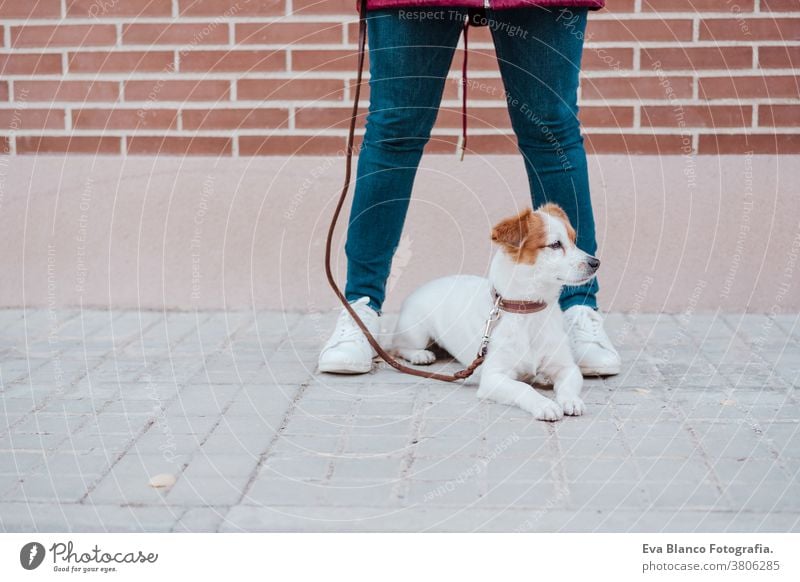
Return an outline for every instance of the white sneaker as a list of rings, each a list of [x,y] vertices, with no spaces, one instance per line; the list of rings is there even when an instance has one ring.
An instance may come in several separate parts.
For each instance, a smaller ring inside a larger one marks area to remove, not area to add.
[[[565,325],[574,357],[584,376],[598,376],[615,375],[620,372],[621,364],[620,357],[603,328],[603,319],[600,313],[591,308],[584,306],[573,306],[564,312]]]
[[[343,308],[334,331],[330,338],[321,351],[318,362],[320,372],[347,374],[359,374],[371,371],[373,358],[376,353],[361,330],[350,316],[348,312]],[[368,305],[369,297],[363,297],[350,304],[373,335],[377,337],[380,327],[378,313]]]

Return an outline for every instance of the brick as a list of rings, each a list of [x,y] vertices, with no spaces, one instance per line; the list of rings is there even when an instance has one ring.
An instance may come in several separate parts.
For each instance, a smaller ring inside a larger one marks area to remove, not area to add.
[[[11,150],[10,138],[7,136],[0,135],[0,152],[4,155],[9,155]]]
[[[127,152],[132,155],[147,154],[170,155],[193,155],[216,156],[229,156],[232,150],[231,139],[224,137],[164,137],[130,136],[127,143]]]
[[[327,100],[342,100],[344,85],[342,80],[330,79],[296,79],[241,79],[237,81],[237,98],[241,100],[301,100],[314,101],[322,99]]]
[[[456,79],[448,78],[445,84],[443,96],[443,100],[451,100],[460,99],[459,95],[460,79]],[[361,88],[361,98],[365,102],[369,102],[370,88],[367,80],[363,80]],[[351,99],[354,95],[357,84],[355,78],[348,81],[350,89],[350,93]],[[473,91],[480,96],[478,92],[468,88],[468,99],[473,99]],[[478,81],[482,82],[485,79],[479,78]],[[500,99],[505,99],[502,93]],[[469,79],[475,79],[473,76]],[[497,99],[496,95],[493,99]]]
[[[752,49],[748,47],[684,47],[680,48],[643,48],[641,52],[641,69],[654,69],[659,66],[664,70],[737,69],[752,68]]]
[[[227,23],[221,22],[211,22],[209,23],[145,24],[124,24],[122,31],[122,43],[128,45],[134,44],[157,45],[186,45],[191,46],[213,44],[228,44],[229,36]]]
[[[224,15],[239,16],[278,16],[285,14],[285,0],[249,0],[245,4],[240,0],[179,0],[179,8],[181,16],[220,16]]]
[[[34,0],[30,1],[10,0],[3,0],[0,4],[0,19],[22,19],[26,20],[42,18],[59,18],[61,15],[61,0]]]
[[[699,97],[707,99],[729,99],[734,98],[738,99],[755,98],[793,98],[797,96],[800,77],[792,76],[754,76],[711,77],[699,79]]]
[[[116,44],[116,28],[112,25],[60,25],[56,26],[11,26],[11,48],[42,47],[66,47],[89,46],[112,46]]]
[[[244,73],[256,71],[277,71],[285,69],[285,54],[283,50],[273,51],[252,51],[233,50],[229,51],[190,51],[180,55],[179,70],[183,72],[235,72]]]
[[[797,0],[761,0],[760,5],[760,9],[765,12],[768,11],[780,12],[797,11],[798,7]]]
[[[298,109],[295,113],[295,126],[300,129],[343,129],[348,127],[350,118],[352,111],[351,107],[328,108],[320,107],[306,107]],[[357,122],[358,127],[363,126],[365,121],[366,109],[362,107],[359,112],[359,118]]]
[[[765,68],[800,68],[800,46],[774,46],[770,47],[759,47],[759,52],[758,56],[759,66]]]
[[[117,155],[120,151],[120,137],[98,136],[16,136],[16,151],[21,154],[73,153],[88,154],[102,154]]]
[[[680,135],[616,134],[588,134],[585,141],[587,153],[598,154],[630,154],[672,155],[683,153],[682,149],[685,145],[683,139]]]
[[[159,51],[157,52],[114,52],[70,53],[68,63],[69,73],[122,73],[145,72],[158,72],[172,69],[174,61],[173,52]]]
[[[729,105],[718,105],[712,106],[708,105],[694,106],[682,105],[680,110],[676,110],[675,106],[667,105],[661,106],[647,105],[642,107],[641,120],[642,127],[681,127],[681,123],[685,127],[750,127],[752,119],[752,107],[748,106]]]
[[[295,22],[291,23],[273,22],[271,23],[237,23],[235,31],[237,44],[286,44],[296,46],[310,44],[333,44],[342,42],[342,23],[322,22]]]
[[[359,25],[357,21],[346,23],[347,31],[347,43],[350,44],[356,45],[358,41],[358,37]],[[470,43],[474,42],[473,41],[473,34],[474,33],[470,32]],[[481,30],[480,28],[475,30]],[[483,34],[482,32],[478,34]]]
[[[297,71],[336,71],[355,72],[358,63],[357,52],[350,50],[329,50],[321,51],[299,50],[292,50],[292,70]],[[364,71],[368,70],[368,56],[365,60]]]
[[[338,151],[343,150],[346,144],[345,136],[297,136],[273,135],[271,136],[240,136],[239,141],[239,151],[241,156],[288,155],[326,155]]]
[[[620,48],[587,47],[583,54],[581,66],[584,70],[623,70],[632,69],[633,65],[633,49]]]
[[[477,46],[478,43],[483,43],[493,45],[494,43],[492,33],[489,26],[484,26],[482,27],[471,27],[469,33],[469,37],[468,41],[471,46]],[[351,32],[352,32],[351,42],[355,44],[357,42],[358,36],[359,24],[357,20],[348,24]]]
[[[26,75],[59,74],[62,72],[61,56],[57,54],[0,54],[0,76],[5,75]]]
[[[355,19],[356,9],[356,5],[355,0],[293,0],[291,14],[300,16],[319,15],[345,15]]]
[[[699,143],[699,154],[723,155],[728,154],[744,154],[750,152],[757,154],[800,154],[800,134],[754,134],[726,135],[701,135]]]
[[[613,2],[608,2],[604,10],[614,13],[633,13],[635,9],[635,0],[617,0]]]
[[[102,18],[172,16],[172,0],[66,0],[67,17],[84,18]]]
[[[284,128],[288,126],[288,110],[273,108],[260,108],[258,109],[227,109],[205,110],[184,110],[182,116],[184,129],[188,130],[249,129],[272,128]]]
[[[0,101],[8,101],[9,96],[9,92],[8,83],[4,81],[0,81]]]
[[[800,18],[749,18],[745,20],[726,19],[703,20],[700,24],[700,40],[737,40],[742,42],[751,43],[757,40],[791,41],[800,39]]]
[[[512,134],[504,135],[474,135],[468,136],[467,143],[467,152],[470,153],[491,155],[504,154],[519,154],[516,137]],[[451,155],[455,154],[459,140],[458,135],[446,136],[437,135],[432,137],[425,148],[425,154],[444,154]]]
[[[103,81],[45,81],[41,80],[23,81],[19,80],[14,83],[15,100],[25,100],[33,102],[65,101],[70,102],[112,102],[117,100],[119,93],[119,84],[115,82]]]
[[[468,63],[470,72],[483,71],[499,72],[499,67],[496,52],[492,49],[478,49],[470,48]],[[453,67],[460,71],[464,56],[463,50],[458,50],[454,56]],[[369,69],[365,65],[365,70]]]
[[[588,42],[610,42],[669,41],[675,42],[682,41],[692,41],[693,23],[688,19],[660,19],[631,21],[627,20],[596,20],[589,18],[587,26],[586,38]]]
[[[468,109],[468,126],[472,128],[510,130],[511,124],[507,107],[473,107]],[[460,106],[441,107],[437,119],[436,126],[440,128],[460,129],[462,126],[462,111]]]
[[[117,109],[81,109],[72,111],[72,120],[73,128],[82,130],[95,129],[109,130],[126,129],[177,129],[178,110],[154,109],[129,110]]]
[[[800,126],[800,105],[792,105],[766,104],[758,106],[758,125],[769,127],[796,127]]]
[[[505,101],[505,88],[501,78],[483,78],[469,77],[466,89],[469,100],[490,100]],[[458,79],[449,79],[446,85],[446,89],[453,89],[453,97],[457,96],[459,86],[461,82],[460,78]],[[364,87],[369,87],[365,82]],[[355,87],[355,81],[351,86]]]
[[[216,102],[229,100],[230,94],[230,82],[220,80],[175,80],[153,79],[154,80],[129,81],[125,82],[124,95],[125,101],[174,101],[178,102],[191,101],[199,101]]]
[[[0,131],[13,130],[54,129],[65,129],[65,114],[64,110],[54,109],[0,109]]]
[[[583,127],[632,127],[634,119],[634,108],[621,106],[581,106],[579,112],[579,118]]]
[[[729,12],[728,5],[719,2],[719,0],[642,0],[642,12]],[[754,0],[737,0],[736,4],[742,12],[752,12],[754,8]]]
[[[581,84],[581,98],[594,100],[623,99],[668,99],[670,91],[677,98],[692,98],[692,81],[691,77],[678,76],[661,78],[655,77],[616,77],[584,78]]]

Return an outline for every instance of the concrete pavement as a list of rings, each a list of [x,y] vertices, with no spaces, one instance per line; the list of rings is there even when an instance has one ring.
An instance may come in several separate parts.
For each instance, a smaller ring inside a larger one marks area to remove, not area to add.
[[[333,324],[335,313],[70,311],[46,310],[0,310],[0,531],[351,531],[800,531],[800,329],[798,316],[613,314],[608,317],[608,333],[623,354],[624,370],[618,377],[586,381],[587,416],[552,423],[537,422],[520,410],[476,401],[474,387],[421,381],[379,365],[372,374],[352,377],[320,376],[314,371],[317,351]],[[147,483],[159,473],[176,477],[173,487],[156,490]]]

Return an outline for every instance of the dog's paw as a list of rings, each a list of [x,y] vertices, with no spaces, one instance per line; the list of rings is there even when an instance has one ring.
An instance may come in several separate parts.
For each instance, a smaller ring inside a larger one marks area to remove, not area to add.
[[[434,362],[436,358],[435,354],[431,351],[422,349],[422,350],[401,349],[397,352],[402,358],[415,365],[428,365]]]
[[[578,416],[583,415],[586,409],[583,401],[578,397],[566,397],[564,398],[557,398],[557,401],[561,406],[565,415],[574,416]]]
[[[563,416],[563,412],[561,407],[555,402],[549,401],[536,407],[533,412],[534,417],[538,420],[547,421],[559,421]]]

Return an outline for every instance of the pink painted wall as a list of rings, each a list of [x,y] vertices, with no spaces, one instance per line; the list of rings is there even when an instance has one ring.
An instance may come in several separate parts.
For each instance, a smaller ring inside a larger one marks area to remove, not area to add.
[[[335,305],[322,271],[324,236],[342,174],[341,159],[319,157],[227,159],[160,157],[111,158],[41,157],[0,158],[0,262],[5,268],[0,283],[1,306],[109,306],[125,308],[233,309],[260,308],[312,311]],[[593,194],[597,213],[601,266],[601,305],[608,310],[679,312],[686,309],[765,312],[800,310],[797,263],[800,246],[800,168],[793,158],[777,156],[670,157],[640,156],[595,156],[590,158]],[[387,310],[392,312],[413,288],[431,277],[458,272],[484,274],[492,250],[487,234],[494,223],[529,202],[523,168],[519,156],[469,157],[461,164],[452,156],[429,156],[424,159],[406,229],[392,274]],[[344,265],[340,228],[336,261],[341,275]]]

